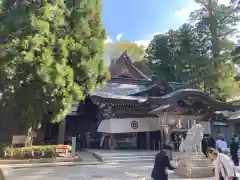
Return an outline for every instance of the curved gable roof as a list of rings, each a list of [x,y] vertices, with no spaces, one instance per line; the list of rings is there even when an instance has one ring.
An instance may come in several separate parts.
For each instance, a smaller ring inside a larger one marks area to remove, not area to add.
[[[151,79],[137,68],[137,67],[134,66],[130,57],[128,55],[126,50],[117,60],[114,64],[113,62],[109,68],[109,71],[112,77],[119,77],[125,75],[123,76],[128,76],[129,78],[137,80],[138,79],[146,80],[151,81]]]

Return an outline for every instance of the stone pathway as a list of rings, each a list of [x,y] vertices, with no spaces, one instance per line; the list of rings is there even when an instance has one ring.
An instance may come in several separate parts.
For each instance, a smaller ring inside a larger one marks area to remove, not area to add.
[[[95,156],[94,156],[92,152],[84,151],[79,151],[75,153],[77,154],[76,155],[80,157],[84,162],[96,162],[97,160]]]
[[[152,168],[152,163],[144,162],[135,162],[133,163],[123,163],[107,164],[92,166],[76,166],[56,167],[30,168],[15,170],[8,172],[7,180],[43,180],[47,179],[56,180],[124,180],[151,180],[150,176]],[[169,171],[169,180],[184,180],[184,178],[180,178],[175,176],[175,174],[171,171]],[[213,178],[199,178],[193,180],[213,180]]]
[[[7,176],[7,180],[42,180],[46,179],[57,180],[124,180],[150,180],[150,176],[153,164],[153,161],[138,161],[118,162],[114,160],[109,163],[105,163],[100,165],[64,166],[50,167],[35,167],[20,169],[10,169],[4,168],[4,172]],[[151,151],[111,151],[103,151],[99,154],[104,155],[109,155],[113,157],[127,157],[124,159],[128,159],[128,157],[150,155],[152,158],[156,152]],[[90,153],[82,151],[84,152],[78,152],[78,155],[83,158],[84,162],[91,162],[96,160],[94,156]],[[184,178],[177,177],[172,171],[169,171],[169,180],[184,180]],[[215,178],[197,178],[195,179],[188,179],[191,180],[212,180]],[[177,157],[181,154],[178,153],[174,153],[173,156]],[[99,151],[95,151],[95,153],[99,153]]]

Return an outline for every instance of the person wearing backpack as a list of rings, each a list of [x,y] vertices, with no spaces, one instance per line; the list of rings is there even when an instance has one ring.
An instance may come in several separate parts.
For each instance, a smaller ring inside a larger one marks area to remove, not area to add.
[[[238,180],[236,173],[236,171],[235,166],[230,158],[226,155],[222,153],[220,153],[214,149],[212,148],[208,148],[206,152],[208,158],[212,161],[214,166],[215,176],[216,180]]]

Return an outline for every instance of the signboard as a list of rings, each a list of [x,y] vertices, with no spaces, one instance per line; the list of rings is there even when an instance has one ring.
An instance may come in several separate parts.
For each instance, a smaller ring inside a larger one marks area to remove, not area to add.
[[[27,136],[23,135],[13,135],[12,138],[12,145],[23,144],[25,144]]]
[[[141,132],[156,131],[160,130],[159,121],[159,119],[157,118],[134,118],[136,119],[128,118],[112,118],[110,119],[106,119],[102,121],[101,122],[99,126],[97,131],[99,132],[110,133],[124,133],[137,132]]]

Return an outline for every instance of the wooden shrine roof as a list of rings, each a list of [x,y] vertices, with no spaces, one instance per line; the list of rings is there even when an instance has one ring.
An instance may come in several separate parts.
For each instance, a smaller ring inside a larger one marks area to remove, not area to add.
[[[223,111],[225,110],[230,111],[235,111],[240,109],[240,105],[235,105],[231,103],[222,102],[214,99],[207,94],[198,90],[194,89],[181,89],[167,94],[161,97],[144,97],[140,96],[120,95],[115,95],[113,94],[105,96],[105,94],[99,95],[95,97],[95,101],[96,100],[103,103],[115,105],[124,104],[124,105],[128,104],[137,107],[141,106],[146,107],[151,106],[152,108],[151,113],[155,114],[159,114],[165,111],[175,112],[179,114],[204,114],[208,112]]]
[[[131,79],[140,80],[138,79],[145,80],[151,81],[151,80],[147,75],[142,72],[136,67],[134,66],[130,57],[128,55],[126,50],[115,62],[112,62],[109,68],[109,71],[111,75],[111,77],[122,77],[120,76],[128,77]]]
[[[108,82],[104,87],[100,88],[99,88],[94,92],[89,94],[92,96],[104,96],[104,97],[108,95],[110,96],[114,96],[114,95],[118,96],[120,95],[125,96],[129,96],[143,92],[148,90],[154,87],[156,85],[152,84],[146,84],[148,85],[142,84],[134,84],[121,82],[123,83],[117,82]]]
[[[203,107],[198,109],[206,111],[223,111],[221,110],[235,111],[236,109],[240,109],[240,106],[234,105],[230,103],[221,102],[214,99],[205,93],[195,89],[191,84],[187,84],[171,82],[163,82],[159,84],[153,83],[151,79],[135,67],[126,52],[124,52],[116,62],[112,63],[109,69],[111,74],[111,78],[104,87],[99,88],[94,92],[90,94],[91,98],[95,103],[100,104],[123,105],[129,105],[138,107],[141,106],[152,106],[152,113],[157,113],[160,111],[164,111],[163,107],[167,107],[166,110],[171,111],[176,110],[184,112],[189,109],[193,109],[197,111],[197,107],[190,107],[197,104]],[[182,106],[181,103],[185,105],[186,106]],[[162,107],[160,109],[157,107]]]
[[[187,113],[187,111],[185,110],[194,111],[200,114],[203,114],[207,112],[224,111],[232,111],[232,112],[236,111],[240,109],[240,105],[233,105],[235,104],[219,101],[213,98],[207,94],[201,91],[194,89],[181,89],[165,95],[161,97],[153,98],[150,97],[145,103],[149,103],[150,101],[154,104],[158,104],[159,102],[159,107],[150,112],[155,114],[164,112],[165,111],[170,111],[174,110],[179,112],[180,113]]]

